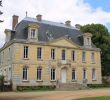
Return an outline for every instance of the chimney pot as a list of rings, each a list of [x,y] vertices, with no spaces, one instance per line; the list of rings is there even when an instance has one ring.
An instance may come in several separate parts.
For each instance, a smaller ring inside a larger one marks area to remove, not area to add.
[[[13,15],[12,18],[13,22],[12,20],[12,29],[14,30],[16,25],[18,22],[18,20],[19,16],[15,15]]]
[[[38,14],[36,17],[38,21],[41,21],[42,19],[42,15]]]
[[[71,26],[71,21],[69,20],[65,22],[65,25],[70,26]]]

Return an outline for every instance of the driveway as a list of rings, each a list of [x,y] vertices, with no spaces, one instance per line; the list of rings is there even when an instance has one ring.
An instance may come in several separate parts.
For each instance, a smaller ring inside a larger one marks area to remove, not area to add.
[[[103,96],[110,96],[110,88],[105,88],[103,89],[99,89],[83,90],[67,91],[54,91],[38,92],[8,92],[0,93],[0,100],[70,100],[78,98],[87,97]]]

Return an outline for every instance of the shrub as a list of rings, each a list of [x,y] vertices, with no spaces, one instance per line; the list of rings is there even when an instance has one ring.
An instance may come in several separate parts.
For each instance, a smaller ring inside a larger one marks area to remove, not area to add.
[[[55,86],[17,86],[17,91],[42,91],[49,90],[53,90],[57,87]]]
[[[110,84],[87,84],[88,87],[93,88],[101,88],[110,87]]]

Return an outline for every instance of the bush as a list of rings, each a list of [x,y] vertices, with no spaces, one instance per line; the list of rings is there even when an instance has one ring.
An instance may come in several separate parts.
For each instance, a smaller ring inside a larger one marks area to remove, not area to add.
[[[17,91],[47,91],[45,90],[49,91],[47,90],[53,90],[57,87],[55,86],[17,86]]]
[[[86,85],[90,88],[101,88],[110,87],[110,84],[88,84]]]

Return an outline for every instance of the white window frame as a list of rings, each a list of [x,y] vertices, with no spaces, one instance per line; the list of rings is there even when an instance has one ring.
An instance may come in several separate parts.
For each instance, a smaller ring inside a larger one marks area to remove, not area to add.
[[[75,61],[76,57],[76,54],[75,50],[72,50],[71,53],[71,59],[72,61]],[[74,60],[73,59],[73,51],[74,53]]]
[[[39,67],[37,69],[37,81],[41,81],[42,79],[42,69],[43,68]],[[40,78],[41,77],[40,79],[39,77],[39,69],[41,72]]]
[[[82,53],[82,62],[86,62],[86,52],[84,50]]]
[[[87,70],[85,69],[83,69],[83,80],[86,80],[87,78]]]
[[[65,49],[62,49],[62,51],[61,51],[61,58],[62,60],[66,60],[66,50]],[[65,53],[62,52],[65,51]],[[65,55],[63,56],[63,54]],[[63,58],[64,57],[64,58]]]
[[[93,51],[91,54],[91,62],[94,63],[95,63],[95,53]]]
[[[29,46],[24,46],[23,51],[23,57],[24,59],[28,59],[29,53]],[[27,51],[26,52],[26,50],[27,50]]]
[[[37,50],[37,59],[40,60],[42,59],[42,51],[42,47],[38,47]],[[40,49],[41,51],[40,50],[41,54],[39,57],[38,54],[39,56],[38,52],[39,54],[38,49]]]
[[[22,77],[23,81],[28,81],[28,70],[29,70],[28,67],[23,67],[22,73]],[[27,75],[26,73],[27,77],[26,75],[27,78],[25,80],[24,78],[23,74],[24,76],[23,72],[24,74],[24,68],[26,68],[25,71],[27,71]]]
[[[50,69],[50,79],[51,81],[56,81],[56,69],[55,68],[52,68]],[[55,74],[53,78],[53,74]],[[54,73],[53,73],[53,70],[54,70]],[[55,78],[54,78],[55,77]]]
[[[72,71],[72,81],[76,81],[77,79],[76,69],[73,68]],[[74,71],[75,78],[73,78],[73,73]]]
[[[30,34],[32,39],[36,38],[36,29],[32,28]]]
[[[51,50],[51,59],[54,60],[55,60],[55,56],[56,54],[55,53],[55,49],[53,47]]]
[[[96,69],[94,67],[92,70],[92,80],[96,80]]]

